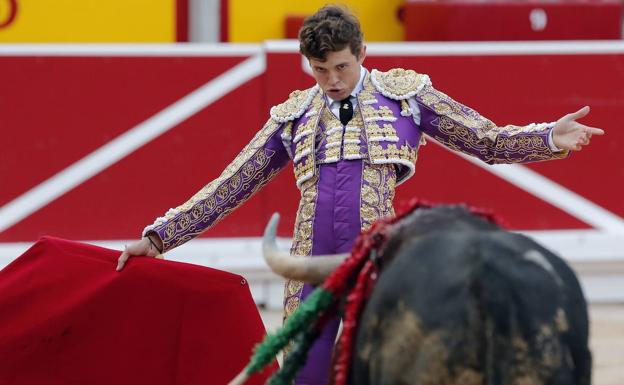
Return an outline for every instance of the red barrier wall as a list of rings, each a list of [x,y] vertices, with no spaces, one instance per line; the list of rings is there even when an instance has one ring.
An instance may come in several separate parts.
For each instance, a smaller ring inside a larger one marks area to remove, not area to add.
[[[407,0],[402,8],[402,17],[405,27],[405,41],[486,41],[497,40],[506,41],[620,39],[622,35],[623,3],[619,0],[567,0],[497,1],[447,0],[443,1]]]
[[[225,73],[251,55],[198,54],[150,55],[89,54],[69,56],[45,53],[22,55],[0,53],[2,84],[0,91],[0,129],[3,146],[0,156],[0,210],[15,199],[124,132],[131,129],[199,87]],[[0,232],[0,242],[31,241],[44,234],[73,239],[125,239],[137,237],[145,225],[185,200],[220,173],[268,117],[268,107],[284,100],[292,89],[310,87],[314,81],[302,70],[300,56],[291,49],[269,50],[266,55],[266,70],[103,171]],[[617,150],[624,145],[624,134],[619,123],[624,104],[624,46],[616,44],[606,52],[548,54],[502,51],[498,54],[417,53],[408,43],[390,52],[385,46],[370,46],[366,67],[384,69],[399,66],[430,74],[435,86],[500,124],[552,121],[587,104],[593,108],[585,123],[606,129],[606,137],[594,137],[590,147],[567,160],[529,165],[531,169],[620,217],[624,216],[624,166]],[[432,143],[421,149],[416,176],[399,189],[397,202],[416,195],[433,201],[462,202],[492,208],[515,229],[580,229],[592,226]],[[271,184],[204,236],[214,237],[258,236],[273,210],[286,214],[279,232],[286,237],[291,234],[298,197],[290,165]]]

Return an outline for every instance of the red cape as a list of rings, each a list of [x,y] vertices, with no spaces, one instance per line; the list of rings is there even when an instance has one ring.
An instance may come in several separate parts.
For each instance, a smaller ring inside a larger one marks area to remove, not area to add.
[[[115,385],[134,384],[157,385],[190,384],[213,385],[226,384],[247,364],[253,345],[263,338],[265,330],[245,280],[240,276],[200,266],[140,257],[132,258],[121,273],[115,271],[119,251],[48,237],[40,240],[21,256],[0,272],[0,385],[72,384],[81,385]],[[247,384],[262,384],[275,366],[261,375],[254,376]]]

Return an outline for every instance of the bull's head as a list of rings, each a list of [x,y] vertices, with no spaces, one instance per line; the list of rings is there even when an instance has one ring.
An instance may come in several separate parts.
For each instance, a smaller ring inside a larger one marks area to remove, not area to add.
[[[466,207],[458,205],[456,206],[440,206],[429,209],[415,210],[397,223],[392,225],[387,235],[391,235],[383,251],[384,257],[380,262],[382,268],[391,261],[393,256],[397,254],[398,249],[419,241],[422,237],[437,231],[467,231],[496,230],[501,229],[489,220],[478,215],[476,216]],[[280,214],[274,213],[266,227],[263,240],[263,252],[266,262],[275,273],[285,278],[315,284],[322,283],[346,258],[349,254],[341,254],[317,256],[313,258],[304,258],[303,256],[291,255],[283,251],[278,250],[276,243],[276,232]]]

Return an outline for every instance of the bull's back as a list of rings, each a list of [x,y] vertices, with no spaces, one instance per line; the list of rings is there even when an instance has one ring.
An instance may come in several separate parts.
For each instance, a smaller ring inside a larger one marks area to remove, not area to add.
[[[382,273],[361,320],[354,357],[353,376],[354,384],[465,384],[588,384],[591,361],[587,347],[587,315],[582,293],[573,272],[561,259],[523,236],[499,231],[440,232],[429,235],[398,249],[392,261]]]

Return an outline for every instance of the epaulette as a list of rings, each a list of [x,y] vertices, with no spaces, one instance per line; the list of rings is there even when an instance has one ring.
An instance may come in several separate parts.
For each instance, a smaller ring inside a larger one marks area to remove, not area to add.
[[[317,85],[303,91],[299,90],[294,91],[290,94],[288,99],[284,102],[271,108],[270,113],[272,119],[280,123],[282,123],[293,120],[300,117],[310,105],[314,97],[318,93],[319,86]]]
[[[419,74],[412,70],[407,70],[400,68],[395,68],[386,72],[382,72],[374,69],[371,72],[371,80],[376,89],[386,97],[397,100],[405,100],[415,95],[424,87],[431,84],[429,76],[424,74]]]

